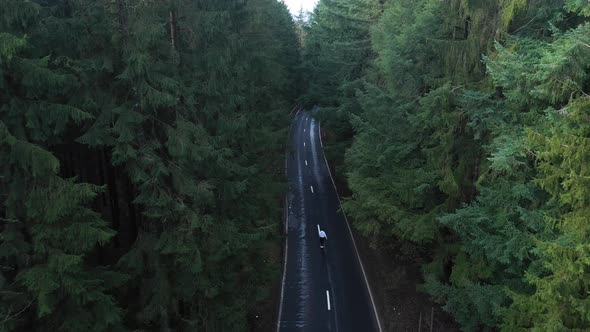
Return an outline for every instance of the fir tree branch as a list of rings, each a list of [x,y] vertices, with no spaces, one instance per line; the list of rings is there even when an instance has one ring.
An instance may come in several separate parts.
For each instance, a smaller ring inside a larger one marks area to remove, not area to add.
[[[458,85],[460,86],[453,87],[451,91],[451,93],[455,94],[455,92],[456,90],[464,87],[464,85]]]
[[[21,221],[16,219],[0,218],[0,221],[8,222],[13,223],[21,222]]]
[[[21,292],[9,291],[5,290],[4,291],[0,291],[0,295],[20,295],[23,293]],[[7,286],[10,287],[16,283],[14,282]]]
[[[576,88],[572,94],[577,91],[584,95],[586,98],[590,98],[590,95],[589,95],[582,90],[578,83],[573,80],[568,78],[568,81],[565,81],[560,79],[556,79],[556,81],[562,83],[562,84],[567,86],[567,82],[571,82]],[[571,95],[570,98],[571,100]]]
[[[11,315],[11,309],[7,314],[7,315],[3,321],[3,323],[5,323],[15,318],[21,314],[29,308],[32,304],[34,300],[35,299],[31,299],[27,305],[22,309],[14,314]]]
[[[534,21],[539,15],[538,13],[537,15],[536,15],[528,22],[524,25],[514,31],[513,34],[515,34],[526,27]]]

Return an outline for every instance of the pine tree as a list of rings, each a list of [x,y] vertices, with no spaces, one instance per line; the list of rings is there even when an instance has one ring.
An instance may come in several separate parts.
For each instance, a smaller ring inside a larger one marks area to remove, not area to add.
[[[60,25],[63,20],[70,20],[67,14],[46,17],[47,9],[68,10],[66,4],[49,7],[31,2],[11,2],[4,8],[0,37],[5,42],[0,52],[2,79],[0,97],[0,138],[2,170],[2,242],[1,247],[3,301],[0,309],[5,317],[1,328],[6,330],[35,329],[43,325],[44,329],[71,331],[112,331],[121,328],[122,312],[112,294],[112,290],[126,281],[124,275],[87,262],[89,255],[100,245],[105,245],[114,235],[99,214],[91,210],[91,203],[102,188],[71,178],[67,179],[60,177],[60,162],[50,150],[65,141],[73,127],[82,125],[93,118],[91,114],[81,109],[75,96],[80,92],[81,81],[77,75],[84,70],[65,56],[52,55],[41,38],[46,30]]]
[[[346,98],[336,94],[338,86],[329,86],[328,65],[321,61],[321,47],[308,41],[321,40],[335,42],[343,38],[338,29],[310,28],[306,48],[313,74],[328,81],[307,95],[324,107],[323,122],[333,130],[345,129],[349,118],[354,137],[345,159],[348,182],[352,194],[344,206],[359,231],[372,237],[374,245],[389,245],[400,240],[411,243],[431,261],[424,266],[426,291],[452,313],[464,330],[524,329],[547,330],[588,329],[585,304],[584,211],[585,128],[583,110],[587,109],[587,26],[588,4],[582,1],[425,1],[385,1],[379,19],[369,25],[372,54],[362,56],[355,64],[370,64],[361,75],[352,97],[359,109],[341,114]],[[340,20],[353,25],[354,17],[341,15]],[[327,2],[322,6],[338,8],[335,2]],[[330,118],[340,117],[341,123],[329,122]]]
[[[514,97],[522,95],[521,86],[529,86],[528,104],[539,107],[549,107],[537,125],[528,129],[526,139],[538,161],[535,182],[550,195],[545,221],[548,230],[535,236],[537,250],[542,268],[525,273],[526,281],[534,287],[527,292],[510,293],[514,303],[505,311],[506,319],[503,326],[508,329],[517,328],[531,328],[539,330],[587,329],[590,324],[585,314],[586,265],[585,250],[586,192],[584,182],[587,160],[585,142],[586,138],[585,113],[589,105],[582,87],[587,86],[587,72],[590,66],[587,60],[589,49],[586,45],[588,41],[588,25],[584,24],[564,33],[555,33],[553,42],[541,44],[525,44],[518,53],[510,54],[506,49],[497,63],[497,75]],[[508,75],[521,73],[522,81],[512,85],[506,83],[506,70],[524,61],[529,64]]]
[[[17,330],[112,331],[130,329],[191,330],[248,330],[248,317],[260,302],[268,297],[269,286],[279,274],[270,258],[280,249],[276,236],[280,212],[276,202],[284,189],[281,164],[288,112],[298,92],[293,86],[298,79],[298,45],[293,22],[285,5],[274,1],[176,1],[150,2],[131,0],[101,1],[51,1],[42,2],[12,1],[2,9],[0,28],[0,145],[2,209],[1,273],[3,330]],[[98,154],[99,166],[79,159]]]
[[[370,26],[380,16],[381,4],[378,0],[356,0],[352,1],[332,0],[323,0],[318,2],[313,13],[309,17],[309,22],[305,30],[305,41],[302,53],[302,71],[306,86],[305,92],[301,98],[302,102],[310,108],[321,104],[321,111],[315,114],[324,124],[324,128],[329,128],[334,142],[326,147],[326,152],[329,157],[338,167],[343,164],[345,149],[349,147],[352,142],[353,130],[350,123],[350,115],[358,113],[360,106],[356,97],[357,91],[363,88],[363,79],[369,67],[373,55],[370,38]]]

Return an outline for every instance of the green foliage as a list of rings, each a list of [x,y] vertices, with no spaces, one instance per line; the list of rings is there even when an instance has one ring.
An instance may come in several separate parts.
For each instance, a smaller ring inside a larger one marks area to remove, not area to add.
[[[133,330],[192,331],[196,330],[243,331],[249,328],[248,316],[268,294],[269,287],[279,273],[270,258],[279,246],[276,236],[280,212],[275,203],[283,190],[281,164],[289,111],[298,91],[291,86],[298,80],[298,39],[286,5],[272,0],[232,1],[194,1],[176,0],[157,2],[130,0],[104,1],[51,1],[9,1],[0,11],[0,239],[0,313],[4,318],[0,330],[111,331]],[[74,164],[81,150],[106,156],[104,165]],[[104,172],[105,167],[120,175],[111,182],[91,175]],[[128,195],[128,214],[115,215],[123,201],[115,195]],[[123,245],[118,230],[133,232],[129,246]],[[104,210],[105,197],[109,197],[110,213]]]
[[[356,92],[363,87],[363,77],[367,74],[373,54],[371,46],[370,29],[371,25],[378,17],[382,6],[378,0],[320,0],[311,16],[305,30],[305,41],[302,54],[303,64],[303,75],[307,85],[305,92],[301,99],[306,106],[313,107],[319,103],[324,107],[316,114],[332,131],[337,140],[342,144],[336,144],[334,149],[328,149],[327,154],[341,162],[344,158],[345,149],[351,144],[352,130],[350,123],[350,114],[355,114],[359,112],[361,107],[356,99]]]
[[[357,99],[364,112],[354,118],[353,123],[356,132],[355,141],[347,155],[347,167],[350,171],[348,175],[353,197],[346,205],[346,210],[354,216],[360,228],[367,234],[395,235],[401,238],[424,244],[440,241],[441,228],[435,218],[438,214],[471,199],[473,183],[471,177],[477,166],[477,158],[468,158],[478,154],[477,142],[460,106],[466,99],[459,98],[452,82],[443,80],[444,72],[438,69],[445,61],[445,57],[438,48],[447,36],[447,31],[438,27],[444,23],[439,12],[446,10],[445,4],[437,1],[388,2],[379,23],[373,28],[373,46],[377,55],[375,72],[367,77],[374,78],[375,82],[366,84],[363,92],[357,92]],[[459,152],[466,157],[458,160]],[[358,214],[364,209],[363,218]],[[362,165],[372,165],[368,169]]]
[[[549,238],[539,238],[536,244],[538,252],[542,259],[543,269],[535,273],[529,270],[526,275],[527,281],[536,287],[532,293],[520,293],[512,294],[514,302],[507,312],[506,328],[523,327],[554,331],[564,329],[587,329],[590,324],[586,314],[586,298],[588,261],[586,255],[588,230],[586,224],[588,194],[585,182],[587,170],[586,154],[587,129],[585,125],[589,103],[585,97],[569,102],[567,114],[561,115],[553,110],[547,117],[546,131],[541,132],[531,131],[528,137],[536,152],[539,172],[536,182],[551,195],[551,200],[556,206],[551,214],[546,215],[546,222],[554,228],[556,235]]]
[[[590,16],[590,5],[587,1],[579,0],[566,0],[565,3],[565,7],[568,11],[577,12],[584,16]]]
[[[377,245],[407,240],[427,252],[424,289],[468,331],[517,330],[556,331],[589,329],[588,310],[588,226],[588,132],[587,124],[590,57],[587,1],[540,1],[536,0],[456,1],[421,0],[417,1],[385,1],[377,20],[369,25],[372,53],[366,54],[355,63],[366,68],[358,78],[354,94],[338,95],[335,87],[316,85],[321,79],[311,79],[312,100],[325,106],[321,118],[327,127],[345,128],[347,119],[352,127],[353,142],[346,152],[345,167],[351,194],[344,206],[357,228]],[[337,28],[320,30],[312,25],[306,38],[334,43],[344,36]],[[316,61],[311,64],[315,76],[335,72],[342,67]],[[322,22],[321,9],[338,8],[333,1],[320,1],[318,22]],[[355,17],[342,16],[339,23],[342,27],[356,23]],[[305,53],[317,52],[317,45],[307,43]],[[345,111],[341,105],[355,103],[359,108]]]
[[[29,2],[11,2],[4,14],[1,57],[3,91],[0,95],[0,128],[2,200],[2,243],[0,249],[4,280],[1,311],[6,318],[1,325],[3,330],[17,330],[29,318],[35,317],[46,329],[70,331],[111,331],[121,327],[123,313],[110,292],[125,281],[125,277],[119,273],[88,264],[85,259],[96,247],[107,243],[114,233],[100,215],[88,208],[101,188],[59,176],[60,161],[49,151],[48,146],[61,142],[70,125],[82,125],[93,117],[70,103],[66,96],[76,90],[79,81],[51,56],[34,57],[34,38],[19,37],[24,33],[34,35],[44,29],[38,24],[39,6]],[[102,317],[99,321],[92,317]]]

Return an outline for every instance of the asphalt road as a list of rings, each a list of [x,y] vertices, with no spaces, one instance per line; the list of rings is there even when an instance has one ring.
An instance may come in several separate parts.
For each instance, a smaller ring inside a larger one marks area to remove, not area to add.
[[[308,112],[298,112],[292,125],[290,141],[291,147],[287,157],[287,172],[289,181],[286,261],[278,325],[278,330],[282,332],[293,331],[379,331],[371,299],[355,247],[345,218],[340,211],[340,203],[331,179],[321,146],[318,122]],[[328,238],[324,250],[320,249],[318,226],[326,232]]]

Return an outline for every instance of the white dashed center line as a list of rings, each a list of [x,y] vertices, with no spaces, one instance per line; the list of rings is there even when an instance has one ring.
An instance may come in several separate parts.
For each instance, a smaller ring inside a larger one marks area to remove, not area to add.
[[[329,311],[331,310],[330,297],[329,292],[330,291],[326,290],[327,303],[327,307]]]
[[[310,186],[312,194],[313,192],[314,194],[314,190],[313,186]]]

